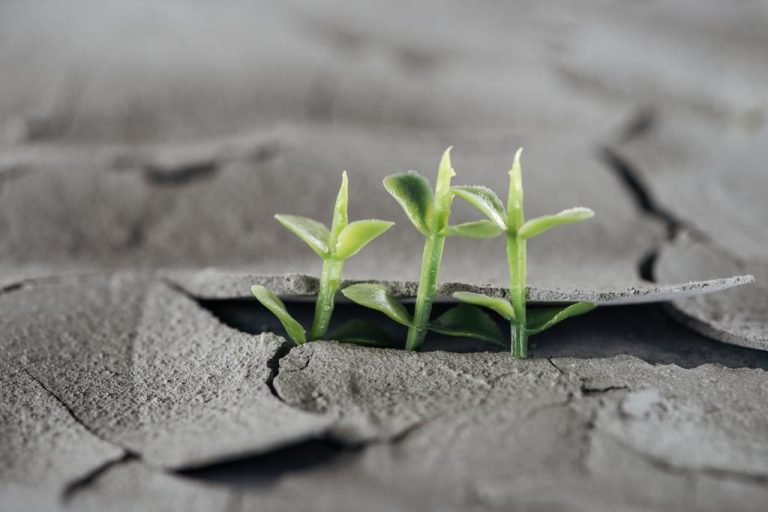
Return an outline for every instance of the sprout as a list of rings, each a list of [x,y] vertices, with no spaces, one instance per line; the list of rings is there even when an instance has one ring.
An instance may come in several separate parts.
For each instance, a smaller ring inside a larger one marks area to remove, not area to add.
[[[275,215],[276,219],[285,227],[304,241],[323,261],[315,312],[309,339],[313,340],[321,338],[326,335],[334,307],[335,296],[340,285],[343,267],[345,260],[356,254],[365,246],[390,228],[395,223],[381,220],[362,220],[349,223],[347,211],[348,207],[348,179],[344,171],[334,210],[330,231],[324,224],[309,218],[291,215]],[[307,340],[305,329],[288,312],[283,302],[264,286],[252,286],[252,294],[277,317],[292,340],[299,344],[304,344]],[[358,330],[356,336],[350,336],[349,341],[360,342],[366,330]],[[337,339],[342,338],[354,330],[347,326],[342,329]],[[366,337],[370,344],[381,338],[377,337],[370,340]]]
[[[592,210],[580,207],[565,210],[555,215],[547,215],[525,222],[523,210],[523,192],[520,159],[522,148],[516,153],[510,175],[510,186],[506,210],[494,192],[486,187],[472,186],[453,187],[452,192],[482,212],[507,237],[507,259],[509,270],[509,300],[465,292],[456,292],[453,297],[465,303],[485,307],[493,310],[511,323],[511,347],[513,356],[522,358],[527,357],[529,336],[540,332],[570,317],[583,314],[595,308],[591,303],[581,302],[564,306],[538,308],[528,311],[526,307],[526,292],[527,240],[558,226],[582,221],[593,216]],[[487,332],[481,330],[472,335],[472,324],[465,329],[466,335],[481,339],[487,339]],[[463,318],[455,315],[456,324],[452,329],[459,330]]]
[[[457,236],[480,238],[490,238],[500,234],[502,230],[491,221],[483,220],[453,226],[449,224],[453,196],[450,179],[456,174],[451,164],[450,155],[451,148],[447,148],[440,161],[434,194],[427,179],[414,171],[388,176],[383,182],[386,189],[400,205],[415,228],[425,237],[420,278],[413,317],[408,312],[390,293],[384,286],[373,284],[353,285],[341,291],[347,298],[361,305],[382,312],[397,322],[408,327],[406,350],[420,350],[428,330],[438,331],[430,322],[431,310],[437,290],[438,277],[446,236]]]

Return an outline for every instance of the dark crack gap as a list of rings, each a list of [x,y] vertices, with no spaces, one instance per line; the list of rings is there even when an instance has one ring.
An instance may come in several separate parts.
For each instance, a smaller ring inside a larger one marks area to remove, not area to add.
[[[174,165],[165,164],[155,161],[151,154],[129,153],[117,156],[112,163],[112,170],[140,172],[143,176],[147,183],[160,187],[171,187],[184,186],[202,181],[213,179],[227,164],[235,162],[251,162],[257,164],[266,163],[276,158],[281,153],[282,147],[278,142],[272,140],[253,145],[245,145],[234,142],[229,145],[223,143],[221,147],[211,149],[206,156],[199,156]]]
[[[62,500],[65,504],[71,501],[74,496],[94,483],[104,474],[116,466],[129,462],[139,460],[139,457],[132,453],[127,452],[115,459],[107,461],[80,477],[68,484],[64,490],[62,496]]]
[[[665,225],[667,238],[672,239],[683,227],[688,228],[684,223],[673,214],[657,203],[644,180],[628,161],[616,151],[606,145],[601,148],[601,158],[617,177],[634,202],[637,208],[645,215],[660,221]]]
[[[360,452],[368,444],[350,445],[336,440],[330,436],[326,436],[304,441],[259,455],[193,469],[177,471],[178,475],[192,479],[237,488],[269,488],[288,475],[310,471],[317,468],[329,466]]]
[[[610,393],[616,391],[629,391],[629,387],[624,385],[609,386],[600,388],[596,388],[588,387],[586,384],[582,383],[580,390],[583,396],[592,396],[605,394]]]
[[[658,250],[654,250],[645,255],[640,261],[638,266],[640,277],[646,281],[651,282],[655,282],[655,278],[654,271],[656,261],[658,257]]]
[[[280,360],[287,355],[296,345],[291,342],[286,340],[278,349],[275,353],[267,362],[267,366],[271,372],[266,380],[266,384],[273,396],[282,402],[286,403],[275,387],[274,382],[278,375],[280,370]]]
[[[193,301],[200,307],[212,315],[216,320],[229,327],[248,334],[260,334],[266,332],[277,332],[274,325],[265,324],[254,330],[249,326],[245,326],[242,320],[236,316],[234,321],[228,314],[227,308],[223,309],[219,307],[219,302],[231,302],[229,301],[205,300],[194,296],[176,283],[168,279],[162,279],[165,285],[175,292]],[[284,357],[297,345],[292,342],[286,337],[284,332],[279,332],[285,339],[283,344],[278,348],[273,356],[269,358],[266,364],[269,370],[269,374],[265,382],[272,395],[281,402],[285,403],[284,400],[277,391],[274,385],[274,381],[278,376],[280,368],[280,360]],[[255,303],[249,300],[248,302]]]
[[[218,172],[219,166],[215,159],[211,159],[170,167],[163,167],[156,165],[148,164],[143,167],[144,177],[149,183],[160,186],[181,186],[211,178]]]
[[[59,396],[48,387],[38,378],[31,373],[27,368],[22,366],[22,370],[49,395],[64,408],[73,420],[82,427],[90,434],[104,442],[116,447],[133,456],[137,457],[139,455],[126,448],[117,444],[110,440],[105,438],[94,431],[91,427],[81,420],[72,408]]]
[[[24,286],[24,282],[19,282],[17,283],[13,283],[0,288],[0,294],[4,294],[13,292],[21,290]]]
[[[562,372],[553,358],[571,357],[585,359],[613,357],[619,355],[631,355],[651,364],[674,364],[686,369],[710,363],[732,368],[757,368],[768,369],[768,352],[725,344],[707,337],[681,325],[668,315],[660,303],[599,308],[589,314],[573,318],[532,338],[530,346],[532,357],[548,358],[552,366]],[[197,299],[198,304],[224,324],[239,331],[255,335],[265,332],[285,335],[279,322],[254,299]],[[405,340],[405,330],[379,313],[347,303],[340,303],[336,306],[332,325],[338,325],[352,319],[364,318],[373,322],[389,332],[395,340]],[[501,347],[473,340],[441,336],[427,338],[426,351],[440,350],[465,353],[472,352],[505,351]],[[286,300],[287,309],[304,325],[310,325],[314,312],[313,302]],[[435,307],[435,315],[452,305],[438,302]],[[271,362],[273,369],[279,368],[279,361],[282,356],[278,354]],[[500,326],[504,328],[503,319],[497,318]]]

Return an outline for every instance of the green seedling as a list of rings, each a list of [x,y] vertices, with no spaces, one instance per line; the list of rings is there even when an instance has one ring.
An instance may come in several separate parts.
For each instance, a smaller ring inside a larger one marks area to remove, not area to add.
[[[252,287],[252,293],[261,303],[277,317],[292,340],[299,344],[324,337],[327,332],[334,308],[335,297],[339,287],[345,260],[356,254],[365,246],[390,228],[395,223],[381,220],[361,220],[348,223],[348,174],[344,172],[334,209],[331,229],[327,228],[324,224],[309,218],[299,216],[278,214],[274,217],[285,227],[304,241],[323,260],[314,317],[308,339],[304,328],[288,312],[283,302],[273,293],[265,287],[258,285]],[[349,341],[362,342],[368,333],[358,325],[356,330],[349,327],[344,328],[345,333],[357,333]],[[341,335],[335,337],[340,340]]]
[[[527,240],[558,226],[578,222],[594,216],[593,210],[581,207],[571,208],[554,215],[549,215],[525,221],[523,209],[523,192],[520,159],[522,149],[516,153],[510,175],[509,195],[506,210],[496,194],[488,188],[479,186],[461,186],[451,188],[453,194],[465,200],[488,217],[507,238],[507,259],[509,270],[509,299],[493,297],[467,292],[457,292],[453,296],[464,303],[489,308],[508,320],[511,326],[511,349],[514,357],[527,358],[529,336],[539,333],[570,317],[585,313],[595,308],[592,303],[582,302],[563,306],[545,307],[526,310]],[[466,330],[470,336],[482,339],[488,333],[480,332],[473,336],[471,324]]]
[[[408,327],[406,350],[420,350],[427,332],[434,329],[430,324],[431,310],[437,290],[438,278],[446,237],[455,236],[478,238],[496,237],[501,231],[495,223],[489,220],[482,220],[453,226],[449,224],[453,194],[451,190],[451,179],[456,174],[451,164],[450,154],[451,148],[447,148],[440,161],[434,193],[427,179],[414,171],[388,176],[383,182],[386,189],[400,205],[415,228],[425,237],[420,276],[413,317],[408,312],[383,286],[374,284],[353,285],[341,291],[347,298],[361,305],[383,312],[396,321]]]

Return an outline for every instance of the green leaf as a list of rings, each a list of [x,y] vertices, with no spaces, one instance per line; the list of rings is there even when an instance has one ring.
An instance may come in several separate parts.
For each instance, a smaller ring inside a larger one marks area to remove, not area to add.
[[[340,259],[345,259],[354,255],[358,252],[366,245],[393,226],[393,222],[378,220],[360,220],[348,224],[339,234],[335,249],[335,256]]]
[[[445,312],[430,323],[429,330],[447,335],[473,338],[507,347],[509,344],[493,318],[480,308],[467,304],[461,304]]]
[[[581,315],[591,311],[596,308],[596,305],[588,302],[580,302],[564,306],[544,307],[532,308],[527,311],[527,329],[530,334],[537,334],[570,317]]]
[[[330,235],[328,229],[324,224],[309,218],[299,216],[278,214],[274,216],[281,224],[304,241],[320,256],[324,258],[328,256],[328,247]]]
[[[348,179],[346,171],[343,171],[342,176],[342,180],[335,204],[331,228],[331,239],[335,241],[341,232],[348,224]]]
[[[463,199],[479,210],[492,221],[502,230],[507,231],[506,217],[503,204],[494,191],[486,187],[480,186],[460,186],[452,188],[452,192],[457,196]]]
[[[253,294],[259,302],[278,318],[290,338],[298,344],[302,344],[306,342],[306,333],[304,329],[288,312],[284,304],[280,298],[264,286],[254,285],[251,289]]]
[[[438,169],[438,173],[436,181],[435,194],[436,206],[446,217],[449,213],[452,200],[451,187],[451,180],[456,174],[451,163],[451,153],[452,147],[448,147],[443,154]],[[444,222],[447,224],[447,217]]]
[[[387,190],[401,206],[412,223],[422,234],[427,235],[431,232],[431,219],[433,214],[434,200],[430,184],[425,178],[414,171],[389,176],[382,182]]]
[[[345,323],[333,332],[331,338],[344,343],[349,343],[367,346],[388,347],[393,347],[394,345],[392,338],[386,331],[373,323],[365,320],[356,319]]]
[[[518,235],[526,239],[534,237],[548,230],[558,226],[578,222],[593,217],[594,213],[591,209],[582,207],[576,207],[570,209],[564,210],[555,215],[549,215],[536,218],[525,222],[518,232]]]
[[[523,222],[523,196],[522,173],[520,160],[523,148],[519,148],[516,152],[511,170],[509,172],[510,178],[510,182],[507,209],[507,225],[511,228],[519,228]]]
[[[495,223],[489,220],[482,220],[472,222],[464,223],[447,227],[444,231],[445,236],[457,236],[480,239],[494,238],[499,235],[502,231]]]
[[[341,293],[350,300],[360,305],[383,313],[395,321],[406,326],[410,326],[412,322],[411,317],[406,309],[383,285],[362,283],[364,284],[355,284],[345,288]]]
[[[454,292],[453,297],[462,302],[488,308],[496,312],[509,321],[514,320],[515,316],[513,307],[510,301],[504,298],[492,297],[477,293],[469,292]]]

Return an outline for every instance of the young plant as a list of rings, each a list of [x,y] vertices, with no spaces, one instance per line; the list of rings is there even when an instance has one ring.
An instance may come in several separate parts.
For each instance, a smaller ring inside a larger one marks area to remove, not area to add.
[[[402,207],[412,224],[425,238],[422,258],[421,271],[413,318],[407,311],[383,286],[374,284],[354,285],[341,291],[345,296],[356,303],[382,312],[408,327],[406,350],[420,350],[427,332],[430,328],[430,316],[437,289],[438,277],[446,236],[457,236],[487,238],[497,236],[501,231],[492,221],[482,220],[453,226],[449,225],[452,200],[451,179],[456,174],[451,164],[450,155],[451,148],[447,148],[440,161],[434,194],[428,180],[414,171],[388,176],[383,182],[386,189]]]
[[[571,208],[554,215],[549,215],[525,221],[523,209],[523,192],[520,159],[522,148],[516,153],[510,175],[510,184],[506,211],[497,195],[489,188],[478,186],[461,186],[452,188],[453,194],[465,200],[484,214],[507,236],[507,259],[509,270],[509,300],[466,292],[457,292],[452,296],[463,302],[492,309],[511,323],[511,349],[514,357],[527,358],[529,336],[541,332],[570,317],[585,313],[595,308],[592,303],[581,302],[564,306],[545,307],[526,310],[527,240],[558,226],[578,222],[594,216],[593,210],[581,207]]]
[[[304,241],[323,261],[313,322],[311,327],[309,340],[320,339],[326,335],[334,307],[335,296],[339,287],[345,260],[356,254],[365,246],[390,228],[395,223],[381,220],[361,220],[348,223],[348,174],[344,172],[336,201],[330,231],[324,224],[309,218],[291,215],[275,215],[276,219],[285,227]],[[288,312],[284,303],[273,293],[261,285],[252,286],[252,293],[262,304],[276,316],[294,342],[301,344],[307,341],[306,331]]]

